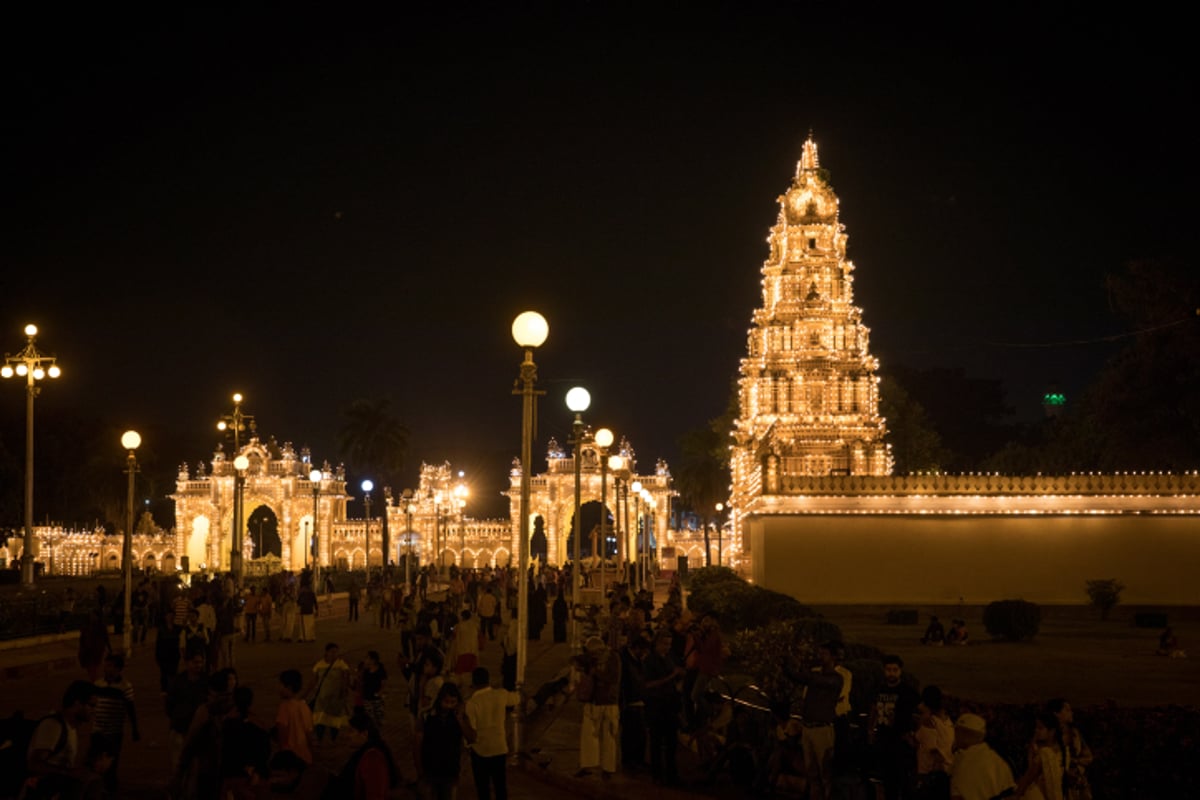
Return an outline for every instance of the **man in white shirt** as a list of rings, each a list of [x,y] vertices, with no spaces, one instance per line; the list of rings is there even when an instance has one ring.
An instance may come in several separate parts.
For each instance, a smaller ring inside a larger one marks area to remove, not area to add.
[[[466,705],[466,713],[475,735],[473,740],[469,740],[472,771],[479,800],[489,800],[493,787],[496,800],[507,800],[506,765],[508,750],[505,727],[506,710],[510,700],[509,692],[491,687],[489,671],[483,667],[473,669],[472,678],[473,692]]]
[[[955,723],[955,753],[950,782],[951,800],[986,800],[1012,793],[1015,788],[1011,767],[985,743],[986,723],[982,718],[974,714],[967,713],[961,715]]]
[[[89,774],[87,770],[76,766],[78,759],[78,728],[91,721],[95,687],[86,681],[74,681],[63,695],[61,711],[41,720],[34,731],[27,752],[27,772],[29,776],[26,791],[30,796],[58,797],[77,796]]]

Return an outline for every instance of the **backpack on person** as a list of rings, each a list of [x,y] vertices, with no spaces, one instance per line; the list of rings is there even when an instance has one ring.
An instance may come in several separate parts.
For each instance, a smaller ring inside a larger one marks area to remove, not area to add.
[[[52,756],[59,754],[67,746],[68,728],[60,713],[56,712],[37,719],[26,719],[23,712],[17,711],[8,718],[0,721],[0,798],[35,797],[39,796],[29,791],[28,751],[35,732],[44,720],[52,718],[58,722],[60,730],[59,736],[51,752]]]

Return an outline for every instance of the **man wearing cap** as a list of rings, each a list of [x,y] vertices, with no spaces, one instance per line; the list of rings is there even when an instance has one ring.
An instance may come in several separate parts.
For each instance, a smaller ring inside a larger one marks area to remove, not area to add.
[[[615,773],[617,762],[617,740],[619,725],[619,701],[621,674],[620,656],[607,647],[602,639],[593,635],[586,643],[586,665],[585,680],[591,684],[589,695],[584,701],[580,740],[580,769],[575,775],[582,778],[598,766],[602,771],[602,777],[608,779]]]
[[[975,714],[967,713],[960,716],[955,724],[955,745],[956,753],[950,780],[950,793],[952,800],[986,800],[1009,795],[1016,789],[1010,767],[984,740],[986,736],[986,724],[984,719]]]

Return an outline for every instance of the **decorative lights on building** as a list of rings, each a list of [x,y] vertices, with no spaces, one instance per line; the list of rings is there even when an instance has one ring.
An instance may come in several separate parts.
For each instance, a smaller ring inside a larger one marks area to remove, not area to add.
[[[885,420],[879,414],[878,362],[868,351],[869,330],[862,322],[862,310],[853,304],[853,263],[846,258],[847,235],[838,215],[839,201],[819,163],[816,143],[808,137],[791,186],[779,199],[779,216],[768,237],[769,254],[762,267],[762,306],[754,312],[746,352],[739,369],[739,409],[731,451],[732,511],[736,518],[752,511],[757,498],[781,492],[788,479],[796,476],[891,475],[893,461],[885,439]]]

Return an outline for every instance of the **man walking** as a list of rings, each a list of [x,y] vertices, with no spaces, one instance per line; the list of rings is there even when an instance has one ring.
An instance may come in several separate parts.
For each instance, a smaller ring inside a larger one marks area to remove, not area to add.
[[[835,732],[836,710],[844,679],[836,670],[836,655],[841,649],[840,642],[829,642],[817,647],[819,668],[814,671],[793,672],[784,665],[787,676],[806,687],[803,701],[801,742],[810,800],[829,800],[832,793],[832,767],[836,736]]]
[[[138,742],[140,737],[132,684],[123,675],[125,660],[122,654],[110,654],[105,660],[103,677],[95,682],[94,705],[94,730],[110,738],[109,742],[113,749],[113,763],[104,776],[106,790],[115,796],[117,773],[124,740],[125,720],[130,720],[133,741]]]
[[[505,716],[509,698],[509,692],[491,687],[489,671],[483,667],[476,667],[472,674],[473,692],[466,705],[466,713],[474,734],[473,740],[468,733],[472,771],[479,800],[489,800],[493,789],[496,800],[507,800],[506,763],[508,750],[505,728]]]
[[[348,621],[355,622],[359,620],[359,607],[361,596],[361,589],[358,584],[356,579],[351,578],[347,592],[348,596]]]
[[[315,642],[315,621],[318,611],[318,602],[317,597],[310,583],[305,583],[300,589],[296,598],[300,620],[300,627],[299,642]]]

